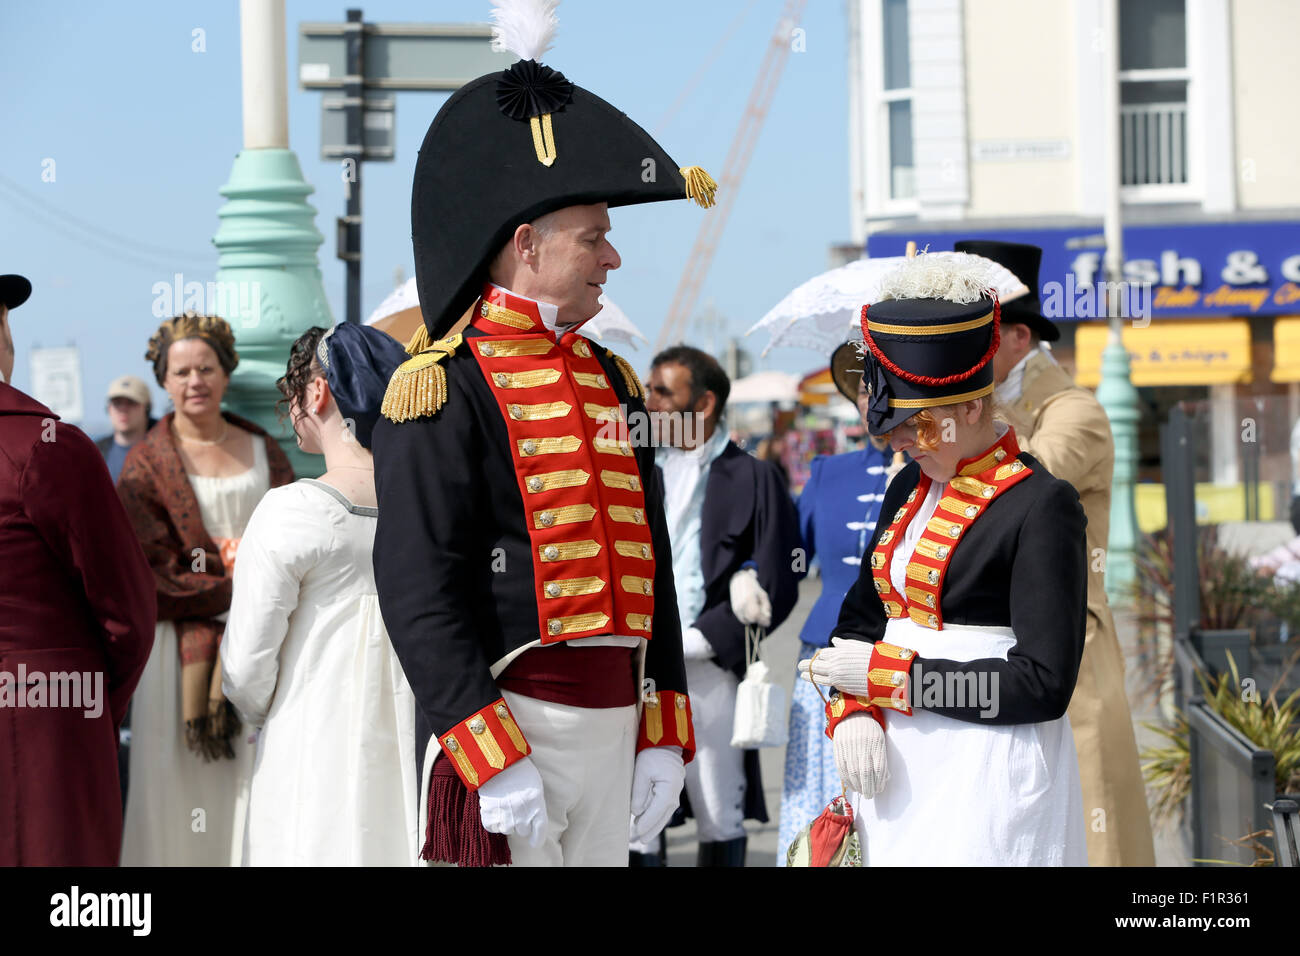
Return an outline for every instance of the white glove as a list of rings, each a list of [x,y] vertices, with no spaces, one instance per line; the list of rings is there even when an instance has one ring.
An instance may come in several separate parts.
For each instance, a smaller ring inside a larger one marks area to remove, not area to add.
[[[667,825],[678,805],[685,778],[685,772],[681,747],[659,746],[645,748],[636,756],[632,787],[630,836],[631,842],[639,843],[658,834]]]
[[[771,622],[771,601],[758,582],[756,569],[747,568],[736,572],[732,577],[729,584],[731,608],[736,618],[744,625],[759,625],[765,628],[769,627]]]
[[[868,671],[873,645],[863,641],[832,637],[832,646],[821,651],[812,659],[798,662],[799,673],[805,680],[825,686],[832,686],[844,693],[862,696],[868,695]]]
[[[845,789],[857,792],[867,799],[873,797],[882,791],[889,776],[886,754],[885,734],[879,723],[868,713],[852,713],[839,722],[834,731],[833,747],[836,766]]]
[[[490,832],[525,838],[533,849],[539,847],[545,838],[548,822],[541,776],[530,758],[526,756],[487,780],[478,789],[481,819],[484,829]]]
[[[693,627],[685,629],[682,636],[683,655],[686,660],[706,660],[716,656],[711,645],[701,631]]]

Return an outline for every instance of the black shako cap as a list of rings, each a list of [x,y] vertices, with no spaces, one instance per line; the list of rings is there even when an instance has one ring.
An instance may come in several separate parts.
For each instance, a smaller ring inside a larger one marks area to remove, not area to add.
[[[482,76],[454,92],[436,115],[424,139],[416,165],[412,197],[412,231],[417,287],[425,325],[432,340],[442,338],[480,294],[490,263],[519,225],[566,206],[608,203],[610,207],[687,198],[685,180],[678,167],[654,139],[626,115],[585,89],[569,83],[560,96],[564,105],[552,105],[549,114],[556,158],[549,167],[538,160],[531,120],[536,107],[509,115],[502,99],[509,76],[520,67],[540,68],[532,61],[519,61],[511,69]]]
[[[940,299],[887,300],[871,304],[867,313],[870,334],[878,350],[903,372],[937,379],[966,372],[982,360],[992,344],[994,301],[986,297],[968,305]],[[869,348],[863,364],[870,397],[867,419],[868,431],[875,436],[886,433],[926,407],[959,403],[975,392],[991,389],[995,373],[991,359],[967,378],[943,385],[920,384],[894,374]],[[988,320],[965,330],[932,332],[936,327],[975,322],[986,316]],[[879,324],[899,328],[888,330],[878,328]]]
[[[996,262],[1014,273],[1029,289],[1028,294],[1009,301],[1001,306],[1001,318],[1003,322],[1015,322],[1027,325],[1045,341],[1058,341],[1061,333],[1054,323],[1041,313],[1039,277],[1042,254],[1042,248],[1034,245],[991,240],[965,240],[954,243],[954,251],[976,255]]]

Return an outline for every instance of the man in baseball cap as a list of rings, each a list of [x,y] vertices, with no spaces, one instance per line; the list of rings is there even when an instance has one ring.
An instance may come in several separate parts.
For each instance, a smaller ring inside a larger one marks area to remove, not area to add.
[[[157,421],[151,417],[151,397],[146,383],[136,376],[124,375],[112,380],[107,391],[107,408],[113,432],[95,442],[104,455],[114,482],[116,482],[129,449],[140,440]]]

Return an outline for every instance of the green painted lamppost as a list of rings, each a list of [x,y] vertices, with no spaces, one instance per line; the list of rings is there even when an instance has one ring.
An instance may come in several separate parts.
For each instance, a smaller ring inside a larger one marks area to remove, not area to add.
[[[234,329],[240,360],[227,393],[227,406],[234,412],[256,422],[277,437],[299,476],[318,476],[324,469],[323,457],[300,452],[289,423],[279,423],[275,405],[281,396],[274,383],[284,373],[292,342],[312,325],[330,328],[335,324],[326,297],[316,251],[325,239],[315,226],[316,211],[306,200],[314,188],[305,181],[296,155],[288,146],[284,0],[240,0],[244,148],[237,154],[228,183],[219,190],[227,200],[219,212],[220,224],[213,240],[219,252],[217,292],[225,307],[221,310]]]

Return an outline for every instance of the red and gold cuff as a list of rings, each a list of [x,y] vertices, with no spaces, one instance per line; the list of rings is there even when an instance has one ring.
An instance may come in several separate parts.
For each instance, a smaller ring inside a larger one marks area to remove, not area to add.
[[[868,676],[869,700],[872,705],[892,709],[911,716],[910,695],[910,668],[916,655],[914,651],[883,642],[873,644],[873,650],[868,666]]]
[[[689,696],[684,693],[662,690],[647,697],[644,702],[637,745],[637,753],[648,747],[661,746],[681,746],[683,750],[683,762],[688,764],[695,754],[695,742]]]
[[[468,789],[475,790],[493,776],[530,753],[530,748],[503,697],[440,734],[440,744]]]
[[[835,729],[842,720],[855,713],[867,713],[879,723],[882,729],[886,728],[883,713],[878,706],[874,706],[867,698],[835,692],[824,707],[827,719],[826,736],[833,739]]]

